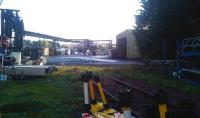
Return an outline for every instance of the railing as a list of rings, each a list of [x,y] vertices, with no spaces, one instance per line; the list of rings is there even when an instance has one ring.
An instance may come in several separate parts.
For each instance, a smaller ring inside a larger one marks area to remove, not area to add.
[[[186,71],[188,73],[199,74],[200,72],[200,65],[199,61],[200,55],[200,37],[195,37],[197,38],[191,38],[185,39],[181,42],[177,41],[177,53],[176,66],[177,78],[186,78],[185,75]],[[199,78],[198,76],[197,78]]]
[[[196,37],[198,38],[193,38],[185,39],[180,43],[179,48],[179,49],[181,56],[200,56],[200,37]]]

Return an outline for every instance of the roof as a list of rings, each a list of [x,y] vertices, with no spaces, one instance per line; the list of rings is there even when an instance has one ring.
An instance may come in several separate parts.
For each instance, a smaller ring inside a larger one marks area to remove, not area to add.
[[[117,39],[127,37],[128,34],[133,32],[135,30],[131,29],[127,29],[123,31],[116,36]]]

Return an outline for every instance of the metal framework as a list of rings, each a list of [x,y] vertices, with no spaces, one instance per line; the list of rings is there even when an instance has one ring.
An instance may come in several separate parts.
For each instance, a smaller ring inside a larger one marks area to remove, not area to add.
[[[50,39],[54,41],[68,42],[72,42],[77,43],[87,40],[90,40],[88,39],[67,39],[59,37],[49,35],[45,34],[38,33],[29,31],[25,31],[25,35],[27,36],[38,37],[46,39]]]
[[[177,59],[176,64],[177,78],[185,78],[185,76],[184,72],[196,74],[200,74],[200,65],[199,61],[200,57],[200,37],[195,37],[197,38],[191,38],[185,39],[181,42],[177,41]]]
[[[20,52],[23,46],[24,28],[23,20],[20,18],[18,14],[19,10],[7,9],[0,9],[1,19],[1,34],[0,41],[1,41],[0,45],[1,53],[4,53],[12,51],[19,52]]]
[[[26,36],[37,37],[47,39],[53,40],[54,44],[56,44],[54,43],[58,41],[62,42],[66,42],[79,43],[84,45],[84,49],[83,49],[84,51],[84,55],[86,52],[86,50],[91,49],[93,49],[93,46],[97,44],[99,42],[108,42],[109,49],[112,49],[112,40],[98,40],[82,39],[67,39],[59,37],[49,35],[40,33],[38,33],[30,31],[24,31],[24,32]],[[54,48],[52,49],[55,49],[55,45]]]

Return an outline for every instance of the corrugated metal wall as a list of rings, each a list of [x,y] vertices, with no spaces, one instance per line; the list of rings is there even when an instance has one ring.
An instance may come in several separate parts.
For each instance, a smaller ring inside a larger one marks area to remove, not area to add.
[[[125,37],[123,38],[121,38],[117,39],[116,43],[117,41],[117,48],[116,46],[117,52],[117,57],[122,58],[126,58],[127,56],[127,38]]]
[[[117,57],[122,58],[140,58],[141,56],[137,43],[136,38],[134,34],[134,30],[133,30],[130,29],[126,30],[117,35],[116,40]]]

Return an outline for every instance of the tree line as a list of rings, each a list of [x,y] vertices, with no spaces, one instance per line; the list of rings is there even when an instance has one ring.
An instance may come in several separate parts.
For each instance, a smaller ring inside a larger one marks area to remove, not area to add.
[[[167,58],[172,59],[176,58],[176,41],[186,39],[184,38],[199,37],[200,35],[200,0],[140,0],[142,8],[137,12],[139,13],[135,16],[136,18],[136,23],[135,32],[139,46],[141,52],[143,57],[150,58],[162,58],[163,54],[163,47],[164,40],[166,45]]]

